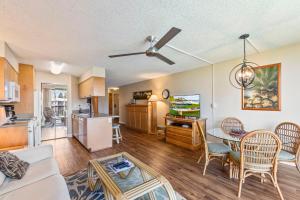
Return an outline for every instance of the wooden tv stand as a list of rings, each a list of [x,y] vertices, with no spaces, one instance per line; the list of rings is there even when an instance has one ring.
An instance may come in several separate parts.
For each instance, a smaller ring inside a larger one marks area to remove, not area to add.
[[[206,119],[189,119],[170,116],[165,117],[166,133],[166,142],[169,143],[174,144],[178,146],[192,150],[195,150],[200,148],[200,137],[196,127],[196,122],[199,121],[205,134],[206,134]],[[187,127],[183,127],[182,125],[189,126]]]

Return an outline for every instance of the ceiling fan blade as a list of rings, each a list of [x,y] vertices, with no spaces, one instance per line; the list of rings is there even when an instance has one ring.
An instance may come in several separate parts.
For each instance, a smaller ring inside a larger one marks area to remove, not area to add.
[[[135,53],[122,54],[112,55],[107,56],[111,58],[126,56],[137,55],[141,54],[145,54],[147,52],[137,52]]]
[[[170,65],[176,64],[175,63],[166,57],[158,53],[156,53],[155,56],[156,57],[165,62],[169,64]]]
[[[164,46],[167,43],[181,31],[182,30],[175,27],[173,27],[160,39],[154,46],[157,50]]]

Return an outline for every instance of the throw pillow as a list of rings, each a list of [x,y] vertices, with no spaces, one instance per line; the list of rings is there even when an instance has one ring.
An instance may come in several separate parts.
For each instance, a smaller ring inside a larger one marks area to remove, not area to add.
[[[8,152],[1,152],[0,155],[0,171],[8,177],[10,178],[17,179],[21,179],[25,174],[28,168],[29,164],[29,163],[26,162],[21,160],[16,156]]]

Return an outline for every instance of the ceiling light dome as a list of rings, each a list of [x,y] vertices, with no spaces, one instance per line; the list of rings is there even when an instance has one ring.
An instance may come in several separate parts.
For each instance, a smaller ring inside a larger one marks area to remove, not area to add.
[[[50,66],[51,64],[51,70],[50,68],[51,73],[56,75],[60,74],[64,66],[64,63],[51,61]]]

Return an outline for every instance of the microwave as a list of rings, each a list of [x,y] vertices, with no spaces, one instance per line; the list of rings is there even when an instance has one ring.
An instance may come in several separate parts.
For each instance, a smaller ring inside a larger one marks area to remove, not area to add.
[[[16,82],[10,81],[5,83],[5,99],[0,100],[2,101],[9,102],[20,102],[20,87]]]

